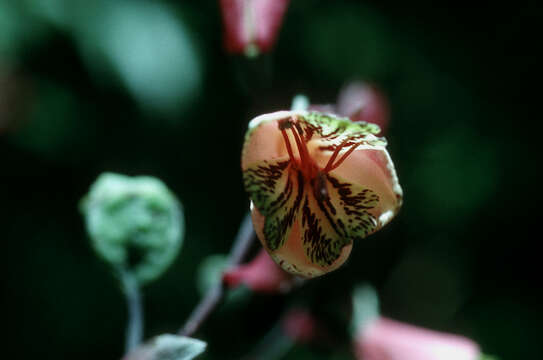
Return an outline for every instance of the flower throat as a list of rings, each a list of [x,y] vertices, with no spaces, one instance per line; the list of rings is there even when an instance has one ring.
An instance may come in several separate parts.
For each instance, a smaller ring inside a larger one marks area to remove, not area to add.
[[[324,168],[320,168],[312,158],[307,147],[307,143],[311,138],[314,131],[312,128],[306,130],[306,135],[304,138],[304,132],[299,123],[300,121],[296,115],[291,117],[278,121],[278,127],[282,134],[289,157],[294,166],[301,171],[306,180],[321,179],[328,173],[341,165],[344,161],[359,145],[359,143],[354,143],[348,140],[344,141],[335,147],[334,151]],[[299,159],[294,156],[293,149],[287,131],[289,130],[292,132],[299,155]],[[337,158],[342,149],[351,146],[338,160]]]

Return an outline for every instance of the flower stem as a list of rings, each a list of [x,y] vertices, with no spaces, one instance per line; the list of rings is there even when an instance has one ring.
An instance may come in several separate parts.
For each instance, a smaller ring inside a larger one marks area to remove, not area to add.
[[[299,94],[294,97],[292,101],[291,110],[295,111],[296,110],[307,110],[309,106],[309,101],[308,97],[302,94]]]
[[[124,294],[126,298],[128,310],[128,321],[126,330],[125,353],[127,353],[136,348],[141,343],[143,336],[143,317],[142,298],[139,284],[133,274],[125,270],[121,270],[120,275]]]
[[[221,301],[224,293],[224,289],[222,281],[218,281],[216,285],[212,286],[193,311],[185,323],[177,333],[182,336],[191,336],[205,321]],[[250,213],[248,213],[243,220],[229,255],[228,265],[233,266],[239,264],[243,259],[249,250],[254,238],[254,233]]]

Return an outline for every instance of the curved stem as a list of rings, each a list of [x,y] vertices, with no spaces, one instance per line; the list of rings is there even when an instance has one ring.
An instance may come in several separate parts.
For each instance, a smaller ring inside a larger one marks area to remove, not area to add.
[[[205,321],[221,301],[224,293],[224,289],[222,281],[218,281],[217,284],[211,287],[203,298],[193,311],[186,322],[177,333],[182,336],[191,336]],[[243,259],[249,250],[254,238],[254,233],[250,213],[248,213],[243,220],[229,255],[228,266],[233,266],[239,264]]]
[[[128,321],[126,330],[125,353],[128,353],[135,348],[141,343],[143,336],[143,317],[142,298],[140,288],[136,278],[130,273],[122,269],[120,273],[121,277],[121,281],[124,293],[126,298],[128,310]]]
[[[247,213],[243,219],[237,234],[229,256],[229,264],[230,266],[239,264],[245,256],[251,245],[255,235],[252,222],[251,215],[250,213]]]

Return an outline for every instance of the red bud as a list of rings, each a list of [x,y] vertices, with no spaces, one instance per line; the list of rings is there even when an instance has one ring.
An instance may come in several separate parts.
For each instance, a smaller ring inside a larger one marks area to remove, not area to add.
[[[224,42],[227,51],[231,53],[240,53],[251,54],[270,51],[276,40],[282,21],[283,16],[289,3],[289,0],[220,0],[222,15],[224,26]]]
[[[385,134],[388,127],[389,119],[389,105],[387,100],[383,93],[374,86],[361,82],[354,82],[349,84],[341,90],[338,99],[336,109],[339,115],[348,117],[353,121],[363,121],[376,124],[381,128],[381,135]]]
[[[255,292],[270,293],[275,293],[286,292],[292,287],[293,281],[293,277],[280,268],[270,257],[265,250],[262,249],[253,260],[246,264],[240,265],[227,270],[223,275],[223,281],[228,287],[233,288],[243,284]]]

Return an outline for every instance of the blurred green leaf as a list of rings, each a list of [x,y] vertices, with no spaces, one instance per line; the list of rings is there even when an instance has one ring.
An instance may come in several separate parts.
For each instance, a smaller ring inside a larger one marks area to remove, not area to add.
[[[105,2],[96,11],[97,15],[89,18],[84,28],[76,32],[76,39],[83,52],[84,58],[90,69],[104,82],[109,82],[107,67],[111,68],[131,94],[136,98],[144,110],[167,115],[179,115],[199,94],[202,78],[200,62],[188,29],[169,7],[159,2],[143,1],[125,1]]]
[[[193,359],[205,351],[207,344],[203,341],[196,339],[187,337],[168,334],[164,334],[156,337],[147,342],[142,346],[126,357],[125,360],[189,360]]]
[[[122,0],[113,1],[101,0],[90,1],[78,0],[54,0],[45,2],[37,0],[25,0],[28,11],[44,21],[68,31],[82,52],[84,60],[96,80],[103,84],[111,84],[112,80],[119,80],[139,103],[142,109],[149,112],[170,116],[178,115],[190,105],[199,95],[202,78],[202,69],[192,35],[187,27],[173,9],[162,2],[145,0],[138,1]]]
[[[21,23],[18,15],[9,4],[10,3],[2,1],[0,4],[0,55],[3,57],[13,52],[16,45],[16,41],[19,37],[21,30]]]
[[[27,15],[16,2],[4,1],[0,1],[0,63],[7,61],[20,61],[21,53],[31,45],[44,41],[44,37],[49,34],[49,29],[44,24],[29,17]]]

